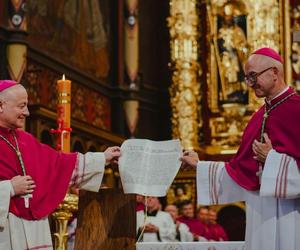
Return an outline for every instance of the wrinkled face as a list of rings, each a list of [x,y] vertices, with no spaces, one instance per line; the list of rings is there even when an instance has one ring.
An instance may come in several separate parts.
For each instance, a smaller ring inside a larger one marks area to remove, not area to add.
[[[168,205],[165,209],[165,211],[169,213],[173,219],[173,220],[177,220],[176,219],[178,215],[178,210],[176,206],[172,205]]]
[[[193,218],[194,216],[194,209],[192,204],[186,204],[188,205],[184,205],[182,209],[182,215],[189,218]]]
[[[17,85],[8,89],[1,99],[0,106],[0,122],[3,127],[14,129],[15,128],[21,128],[23,127],[25,123],[25,118],[30,115],[29,114],[28,108],[27,106],[28,102],[28,98],[27,93],[23,86],[21,85]]]
[[[201,208],[198,213],[197,216],[197,217],[201,222],[206,223],[207,223],[208,219],[208,209],[206,208]]]
[[[255,75],[258,77],[254,77],[255,81],[250,84],[247,85],[254,89],[254,91],[256,96],[259,97],[267,97],[271,95],[273,93],[276,86],[277,75],[278,71],[277,68],[272,65],[266,61],[262,60],[259,55],[252,55],[249,59],[245,66],[245,77]]]

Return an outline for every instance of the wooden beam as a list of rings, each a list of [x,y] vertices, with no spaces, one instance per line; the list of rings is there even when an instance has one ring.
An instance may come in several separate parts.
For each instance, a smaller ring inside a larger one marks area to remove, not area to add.
[[[293,32],[293,42],[300,42],[300,30],[298,31]]]

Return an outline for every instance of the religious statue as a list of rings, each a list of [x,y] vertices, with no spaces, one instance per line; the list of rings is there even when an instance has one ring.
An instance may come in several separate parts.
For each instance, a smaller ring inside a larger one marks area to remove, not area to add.
[[[219,100],[223,103],[240,103],[247,104],[248,100],[248,96],[247,87],[244,81],[243,65],[248,55],[248,48],[245,29],[246,25],[246,20],[242,8],[240,7],[241,3],[234,1],[227,1],[221,8],[220,15],[218,15],[218,25],[217,42],[218,58],[217,58],[221,84],[219,94]]]
[[[192,199],[192,189],[191,185],[187,184],[181,185],[181,184],[179,185],[172,185],[168,191],[167,196],[167,203],[170,204],[180,205],[182,202],[187,201],[191,201]]]

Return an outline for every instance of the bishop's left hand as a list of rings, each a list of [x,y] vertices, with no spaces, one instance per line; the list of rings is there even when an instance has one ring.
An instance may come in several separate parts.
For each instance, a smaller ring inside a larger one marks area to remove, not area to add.
[[[181,167],[186,170],[191,169],[189,168],[195,169],[199,160],[198,154],[194,151],[190,151],[188,150],[183,152],[183,156],[179,159],[182,163]]]
[[[272,145],[271,141],[266,133],[264,133],[264,135],[265,143],[258,142],[257,140],[254,140],[254,144],[253,142],[252,147],[254,154],[255,154],[254,159],[260,162],[264,163],[270,150],[273,148]]]
[[[116,146],[112,146],[114,147],[108,147],[104,152],[104,153],[106,164],[113,163],[117,164],[118,162],[118,160],[121,155],[120,147]]]

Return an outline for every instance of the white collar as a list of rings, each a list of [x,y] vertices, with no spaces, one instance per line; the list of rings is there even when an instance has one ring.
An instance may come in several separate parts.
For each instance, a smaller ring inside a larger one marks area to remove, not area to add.
[[[289,86],[287,86],[287,87],[274,97],[270,100],[267,100],[266,98],[266,103],[269,105],[271,105],[271,101],[278,97],[284,93],[289,89]]]

